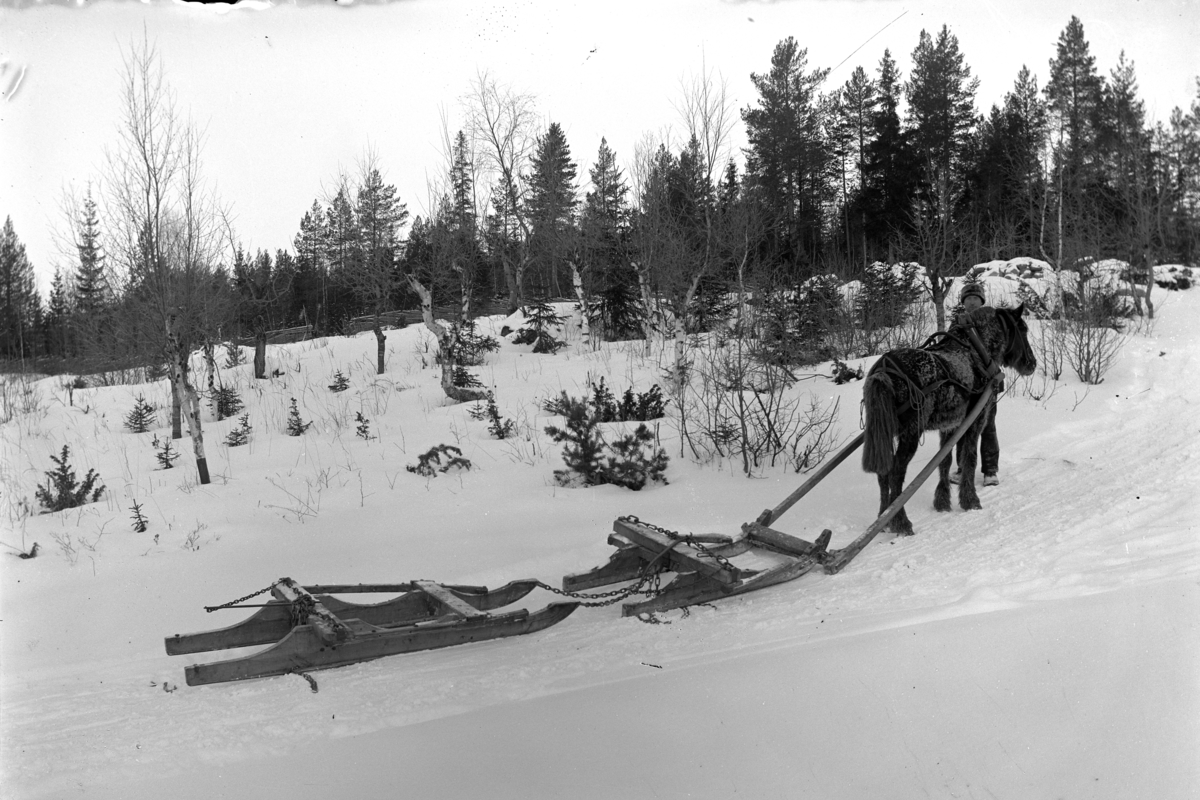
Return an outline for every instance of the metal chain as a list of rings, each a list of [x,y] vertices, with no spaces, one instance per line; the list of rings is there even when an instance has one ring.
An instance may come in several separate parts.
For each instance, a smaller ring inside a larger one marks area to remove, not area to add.
[[[710,549],[698,540],[691,534],[683,534],[649,522],[643,521],[633,514],[617,518],[621,521],[642,525],[666,536],[674,541],[688,544],[697,549],[699,553],[715,561],[722,567],[736,574],[739,570],[727,558]]]
[[[244,596],[235,600],[223,604],[212,606],[205,606],[206,612],[210,613],[214,611],[232,607],[270,591],[280,582],[288,579],[282,579],[265,588]]]
[[[595,608],[608,606],[624,600],[634,594],[641,594],[653,597],[661,594],[660,579],[663,569],[661,565],[656,565],[657,557],[643,568],[637,583],[623,589],[591,594],[563,590],[540,581],[534,581],[537,586],[557,595],[579,600],[583,607]]]

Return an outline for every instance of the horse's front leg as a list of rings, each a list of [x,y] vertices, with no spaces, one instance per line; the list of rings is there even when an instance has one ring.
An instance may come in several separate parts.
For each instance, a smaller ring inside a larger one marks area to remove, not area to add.
[[[935,490],[934,503],[935,510],[941,512],[948,512],[952,510],[949,476],[954,455],[952,450],[940,463],[938,469],[939,479]],[[940,444],[943,448],[951,437],[953,432],[941,431],[940,436]]]
[[[981,510],[982,506],[975,488],[975,473],[978,457],[978,449],[979,437],[983,418],[979,416],[968,430],[963,438],[964,445],[962,449],[960,462],[961,472],[959,487],[959,506],[965,510]]]
[[[892,502],[903,493],[907,468],[919,445],[919,432],[914,424],[910,428],[903,428],[898,438],[898,444],[894,457],[892,470],[889,475],[890,483],[889,489]],[[888,528],[893,532],[900,535],[911,535],[915,532],[903,506],[892,519]]]

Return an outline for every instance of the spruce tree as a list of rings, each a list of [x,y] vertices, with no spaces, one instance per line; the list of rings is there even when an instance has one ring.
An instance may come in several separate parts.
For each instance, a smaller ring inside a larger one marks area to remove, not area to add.
[[[601,324],[607,339],[618,340],[637,337],[641,330],[641,303],[636,289],[637,277],[628,259],[630,211],[627,199],[628,186],[616,161],[616,154],[602,137],[595,163],[588,172],[592,188],[586,195],[580,215],[581,247],[586,282],[594,299],[584,311]]]
[[[892,237],[910,229],[913,186],[917,180],[916,162],[911,145],[911,138],[902,127],[899,112],[902,91],[901,74],[889,51],[885,50],[878,69],[878,102],[872,118],[872,135],[864,161],[866,196],[869,203],[867,239],[874,245],[876,255],[881,256],[887,253]]]
[[[542,294],[563,295],[557,267],[563,261],[564,253],[571,247],[578,201],[576,184],[577,166],[571,159],[570,149],[561,126],[553,121],[544,135],[538,137],[531,160],[531,171],[525,207],[530,227],[530,253]]]
[[[68,292],[61,269],[56,267],[43,323],[45,334],[43,338],[46,353],[53,356],[64,357],[68,355],[70,344],[70,312]]]
[[[76,230],[79,265],[75,275],[73,304],[81,322],[86,324],[102,310],[106,302],[108,288],[104,273],[105,267],[105,257],[100,244],[100,224],[96,205],[89,186],[83,202],[82,211]]]
[[[460,306],[475,308],[501,289],[502,283],[493,279],[488,270],[485,257],[481,247],[476,208],[474,172],[475,168],[474,157],[464,132],[460,130],[452,143],[449,194],[439,209],[438,226],[446,256],[452,264],[458,278],[456,292],[459,296]]]

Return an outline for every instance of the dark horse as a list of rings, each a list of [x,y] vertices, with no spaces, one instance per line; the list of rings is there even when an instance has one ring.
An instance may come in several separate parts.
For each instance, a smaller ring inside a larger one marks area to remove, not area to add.
[[[920,349],[902,348],[885,353],[869,371],[864,384],[865,426],[862,464],[864,471],[877,473],[880,489],[880,515],[902,493],[907,467],[916,452],[923,430],[939,430],[943,447],[960,425],[989,383],[987,365],[970,342],[967,328],[972,326],[993,361],[1027,376],[1033,372],[1037,363],[1029,343],[1023,305],[1015,310],[980,307]],[[979,436],[986,415],[980,414],[959,443],[962,474],[959,489],[959,504],[964,510],[982,509],[974,484]],[[949,475],[952,458],[948,453],[939,466],[939,480],[935,493],[934,508],[939,511],[951,511]],[[903,508],[890,520],[891,531],[909,536],[914,530]]]

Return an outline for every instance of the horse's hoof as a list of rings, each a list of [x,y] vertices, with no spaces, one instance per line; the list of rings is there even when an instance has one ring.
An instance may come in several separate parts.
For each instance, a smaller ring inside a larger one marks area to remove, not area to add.
[[[948,512],[952,511],[952,505],[949,497],[944,498],[940,497],[935,497],[934,506],[935,510],[939,512]]]
[[[973,498],[969,499],[960,499],[960,505],[963,510],[967,511],[982,510],[982,505],[978,498]]]

